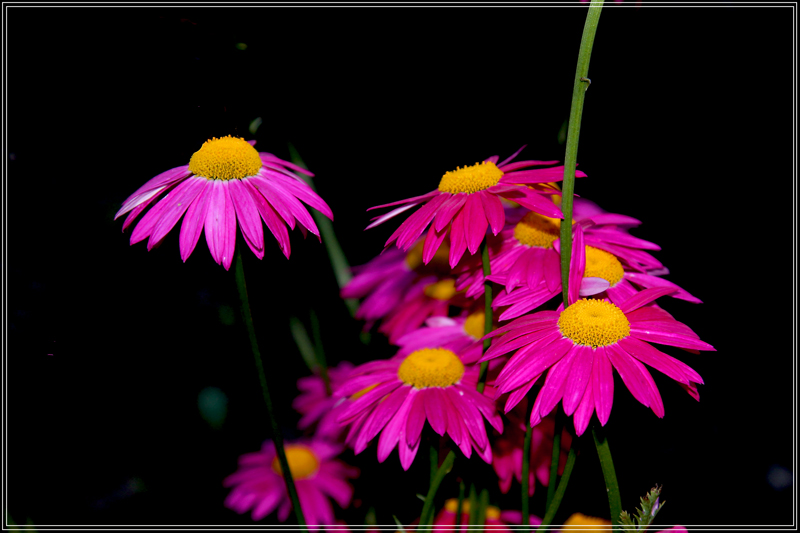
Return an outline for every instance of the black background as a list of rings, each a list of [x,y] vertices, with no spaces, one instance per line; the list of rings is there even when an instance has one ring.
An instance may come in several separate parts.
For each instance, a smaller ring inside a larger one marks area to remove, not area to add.
[[[445,171],[497,154],[503,159],[526,143],[526,158],[564,160],[558,133],[567,117],[586,6],[568,7],[269,7],[253,8],[11,7],[6,9],[8,173],[7,192],[8,349],[6,382],[8,512],[15,521],[48,524],[249,524],[252,520],[224,508],[222,479],[235,470],[237,455],[256,450],[268,435],[254,366],[239,313],[233,275],[214,263],[203,238],[185,265],[180,259],[176,229],[149,254],[144,243],[130,247],[113,216],[125,198],[153,175],[185,163],[207,138],[231,134],[258,139],[258,148],[288,159],[291,141],[316,175],[316,187],[335,212],[335,230],[352,265],[374,258],[398,221],[366,232],[367,207],[429,192]],[[608,209],[643,220],[635,235],[659,243],[672,280],[705,301],[701,306],[665,299],[663,306],[719,350],[697,356],[676,352],[705,378],[698,404],[670,380],[653,372],[667,408],[663,421],[635,401],[619,380],[608,433],[627,510],[656,482],[668,503],[658,524],[789,524],[794,520],[792,489],[776,490],[766,480],[771,467],[793,468],[795,433],[793,286],[793,8],[656,7],[611,4],[601,17],[591,63],[578,160],[590,177],[577,182],[576,192]],[[290,314],[308,322],[309,305],[320,315],[328,360],[362,362],[393,353],[379,337],[366,349],[340,300],[323,245],[294,231],[289,262],[273,240],[262,262],[243,248],[253,313],[287,438],[295,435],[295,379],[307,373],[287,328]],[[359,506],[338,515],[359,524],[369,506],[378,505],[378,523],[392,523],[391,513],[407,523],[418,517],[427,474],[422,459],[404,476],[396,454],[377,466],[374,445],[358,457],[343,456],[364,470],[355,484]],[[595,452],[585,447],[557,521],[576,511],[607,517],[607,505]],[[219,387],[230,399],[222,430],[212,430],[198,413],[198,393],[207,386]],[[491,481],[493,504],[519,509],[518,491],[502,498]],[[452,474],[439,496],[455,497]],[[247,127],[258,116],[264,121],[254,136]],[[533,512],[543,515],[541,499],[534,499]]]

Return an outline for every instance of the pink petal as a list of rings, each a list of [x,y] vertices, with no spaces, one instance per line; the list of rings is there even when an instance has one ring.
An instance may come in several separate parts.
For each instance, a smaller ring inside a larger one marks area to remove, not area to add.
[[[587,389],[587,385],[591,380],[594,352],[591,347],[583,346],[575,346],[574,350],[577,354],[570,370],[570,375],[566,383],[564,394],[562,400],[564,411],[567,416],[572,415],[583,397],[584,393]]]
[[[458,212],[466,203],[468,195],[464,194],[447,194],[445,200],[440,207],[436,215],[434,225],[437,231],[441,231],[444,230]]]
[[[594,398],[594,402],[601,425],[605,425],[612,410],[614,382],[612,366],[606,354],[605,347],[600,346],[596,349],[592,373],[592,387]]]
[[[587,428],[595,409],[593,390],[593,384],[591,380],[589,380],[584,393],[574,413],[573,421],[577,436],[581,436]]]
[[[455,217],[451,225],[449,263],[451,268],[455,268],[463,255],[467,247],[465,231],[465,226],[466,220],[464,210],[461,210]]]
[[[481,192],[468,195],[463,212],[464,214],[464,226],[467,246],[471,254],[475,254],[479,247],[485,236],[488,225],[480,198]]]
[[[673,293],[676,289],[669,287],[654,287],[656,288],[645,289],[621,304],[619,307],[622,312],[626,314],[647,304],[655,300],[660,297]]]
[[[480,197],[483,204],[483,207],[486,218],[491,226],[493,235],[497,235],[502,230],[505,223],[505,211],[501,202],[495,195],[488,193],[481,193]]]
[[[169,232],[192,203],[203,190],[205,186],[206,179],[202,178],[189,178],[181,183],[171,191],[168,197],[169,203],[163,214],[159,219],[152,232],[148,244],[148,249],[162,240]]]
[[[437,388],[424,389],[423,395],[426,418],[435,432],[443,437],[447,428],[446,415],[444,411],[444,401],[440,396],[442,391]]]
[[[213,180],[204,180],[205,182],[194,201],[190,204],[184,217],[179,237],[179,246],[182,260],[185,262],[194,250],[205,222],[211,191],[213,187]]]
[[[287,259],[290,257],[291,247],[288,232],[283,221],[276,211],[267,201],[258,189],[248,180],[243,180],[242,183],[247,190],[259,213],[270,231],[277,240],[282,251]]]
[[[228,180],[228,189],[241,230],[246,242],[255,255],[260,259],[264,257],[264,247],[263,228],[260,216],[250,193],[240,179]]]

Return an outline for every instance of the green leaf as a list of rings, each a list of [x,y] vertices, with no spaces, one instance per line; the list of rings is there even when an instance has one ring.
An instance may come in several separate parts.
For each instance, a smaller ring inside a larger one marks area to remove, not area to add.
[[[632,518],[627,512],[623,511],[620,514],[620,521],[622,525],[631,526],[637,531],[645,531],[652,523],[658,513],[666,502],[660,502],[659,499],[661,488],[657,486],[651,489],[649,493],[640,499],[640,507],[636,509],[636,517]]]
[[[398,528],[398,531],[405,533],[405,529],[404,529],[402,524],[399,520],[395,515],[392,515],[393,518]]]
[[[313,344],[303,323],[296,317],[292,316],[290,319],[290,328],[293,338],[304,361],[310,370],[314,372],[317,366],[316,352]]]

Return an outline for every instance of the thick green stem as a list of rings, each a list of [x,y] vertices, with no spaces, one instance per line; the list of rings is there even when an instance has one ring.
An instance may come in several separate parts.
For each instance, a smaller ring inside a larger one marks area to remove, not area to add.
[[[485,318],[484,331],[484,335],[488,335],[492,330],[493,321],[492,310],[492,282],[487,278],[491,273],[489,258],[488,239],[484,239],[481,248],[484,283]],[[488,360],[481,363],[478,383],[477,388],[478,392],[483,393],[488,372]],[[485,339],[483,342],[483,353],[486,352],[491,344],[491,339]]]
[[[560,241],[563,302],[565,308],[569,305],[568,294],[569,270],[572,242],[572,217],[575,171],[577,160],[578,144],[585,93],[591,82],[587,77],[593,43],[604,0],[593,0],[589,9],[582,37],[574,84],[567,136],[561,208],[565,218],[561,224]]]
[[[555,420],[554,428],[553,447],[551,457],[551,462],[548,489],[546,503],[546,508],[549,508],[554,495],[558,479],[558,466],[560,459],[561,437],[566,415],[564,414],[562,409],[558,405]]]
[[[451,449],[434,476],[427,494],[425,500],[420,520],[420,525],[428,532],[433,521],[433,505],[435,496],[442,481],[447,474],[451,471],[455,457],[455,453]]]
[[[552,501],[548,508],[540,526],[536,531],[541,531],[551,524],[564,496],[575,462],[577,456],[577,452],[573,441],[573,446],[571,446],[563,474],[556,490]]]
[[[622,511],[621,501],[621,497],[610,449],[602,427],[592,428],[592,434],[599,457],[607,491],[612,524],[614,530],[618,530],[620,523],[620,515]]]
[[[235,278],[241,302],[242,313],[248,334],[258,373],[264,400],[267,408],[269,421],[271,427],[272,439],[275,445],[280,466],[295,513],[298,522],[305,531],[306,522],[300,504],[298,496],[286,456],[283,441],[274,411],[260,352],[257,341],[249,303],[240,248],[237,248],[236,253]]]

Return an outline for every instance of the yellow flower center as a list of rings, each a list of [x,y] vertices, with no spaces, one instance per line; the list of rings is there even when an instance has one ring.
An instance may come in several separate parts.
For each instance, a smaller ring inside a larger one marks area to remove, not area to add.
[[[233,179],[239,179],[255,175],[262,166],[262,160],[254,147],[241,138],[227,136],[222,138],[213,138],[205,142],[200,149],[192,155],[189,165],[189,170],[195,175],[212,179],[228,180]]]
[[[413,246],[407,255],[405,261],[409,268],[418,272],[422,275],[426,275],[430,274],[437,275],[447,275],[451,270],[449,264],[449,253],[450,247],[447,242],[442,242],[431,260],[427,265],[423,264],[423,253],[425,238]]]
[[[613,344],[630,334],[630,323],[622,311],[612,303],[596,299],[583,299],[574,303],[561,313],[558,322],[558,326],[562,334],[577,344],[594,347]]]
[[[456,384],[464,374],[465,369],[463,364],[455,353],[449,350],[441,348],[425,348],[413,352],[407,356],[398,369],[398,378],[405,383],[420,389],[431,387],[446,387]]]
[[[560,220],[551,218],[533,212],[529,212],[515,227],[514,232],[515,239],[522,244],[530,247],[553,248],[552,244],[560,235]]]
[[[455,283],[455,279],[449,278],[426,286],[424,290],[424,294],[429,297],[439,300],[445,301],[451,299],[456,294]]]
[[[501,515],[501,511],[498,507],[489,505],[486,509],[486,519],[499,519]],[[445,503],[445,510],[451,513],[456,513],[458,509],[458,500],[455,498],[450,498]],[[470,501],[465,499],[466,500],[462,500],[462,514],[469,514],[470,510]]]
[[[445,173],[441,179],[438,189],[441,192],[445,192],[453,194],[460,193],[465,193],[469,194],[483,190],[498,184],[499,181],[503,174],[494,163],[485,161],[471,166],[459,167],[454,171],[449,171]]]
[[[320,463],[318,459],[311,449],[303,445],[286,445],[285,450],[287,460],[291,474],[294,480],[306,478],[314,474],[319,468]],[[282,471],[277,455],[272,463],[272,469],[277,473],[282,475]]]
[[[623,278],[624,272],[623,267],[617,258],[612,254],[600,249],[595,248],[590,246],[586,246],[586,265],[584,277],[597,277],[607,280],[612,287]]]
[[[467,334],[476,339],[483,337],[485,328],[485,311],[479,311],[468,315],[464,324],[464,330]]]
[[[355,400],[359,398],[375,388],[378,384],[376,383],[358,391],[351,396],[350,398],[351,400]]]
[[[563,525],[568,526],[611,526],[611,521],[600,518],[588,516],[581,513],[574,513],[565,521]],[[608,531],[607,527],[601,530]],[[588,531],[584,529],[581,531]]]

